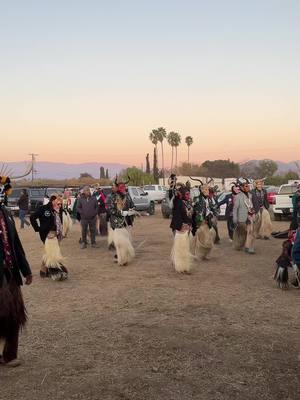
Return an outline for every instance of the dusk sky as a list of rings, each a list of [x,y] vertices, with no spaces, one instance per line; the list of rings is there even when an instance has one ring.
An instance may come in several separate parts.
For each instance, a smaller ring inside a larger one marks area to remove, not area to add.
[[[39,153],[39,160],[72,162],[118,162],[140,166],[147,152],[152,154],[153,148],[148,138],[150,131],[160,126],[181,133],[183,143],[179,149],[179,161],[186,161],[187,153],[184,139],[188,134],[195,140],[191,148],[191,161],[200,163],[208,159],[230,158],[235,161],[268,158],[285,161],[300,159],[300,78],[300,0],[194,0],[162,0],[60,1],[0,0],[0,126],[2,143],[0,157],[4,161],[18,161],[27,159],[29,152]],[[167,160],[170,161],[170,149],[166,144]]]

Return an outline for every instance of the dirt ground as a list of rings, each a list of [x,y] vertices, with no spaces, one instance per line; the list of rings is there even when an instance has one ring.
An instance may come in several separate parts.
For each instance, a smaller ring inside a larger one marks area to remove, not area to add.
[[[253,256],[234,251],[227,238],[225,223],[220,221],[222,243],[213,250],[211,261],[197,263],[191,276],[176,274],[169,261],[172,238],[168,220],[163,219],[158,209],[155,216],[143,217],[137,220],[134,230],[134,240],[138,256],[128,267],[120,267],[113,263],[113,253],[108,251],[105,239],[98,239],[99,248],[80,250],[78,240],[80,235],[78,223],[61,247],[71,274],[66,282],[57,282],[39,278],[38,272],[43,249],[38,237],[31,228],[21,231],[20,235],[34,274],[34,283],[29,287],[24,287],[23,291],[29,314],[29,322],[20,339],[19,357],[25,362],[21,367],[14,369],[0,368],[1,399],[44,400],[118,400],[154,400],[223,399],[256,400],[273,399],[295,400],[300,398],[299,374],[300,368],[300,333],[299,314],[300,290],[280,291],[273,282],[274,262],[280,251],[281,240],[256,241],[257,254]],[[273,225],[275,230],[285,229],[289,222],[278,222]]]

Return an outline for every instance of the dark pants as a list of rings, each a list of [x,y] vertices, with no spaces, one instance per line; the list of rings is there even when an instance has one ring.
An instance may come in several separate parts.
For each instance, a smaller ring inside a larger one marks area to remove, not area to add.
[[[230,218],[229,216],[227,220],[227,224],[228,234],[230,239],[233,240],[234,227],[233,218],[231,215]]]
[[[107,236],[108,232],[107,223],[107,217],[106,213],[102,213],[100,214],[99,215],[99,219],[100,229],[99,229],[101,236]]]
[[[26,210],[21,210],[20,208],[19,213],[19,217],[21,221],[21,229],[25,228],[24,227],[24,223],[28,226],[30,225],[29,221],[26,220],[26,214],[29,212]]]
[[[90,220],[85,219],[81,219],[82,237],[82,242],[86,244],[87,242],[87,231],[89,228],[91,239],[91,244],[95,244],[96,228],[96,224],[97,216],[96,216],[92,219],[88,219]]]
[[[220,242],[220,238],[217,225],[218,224],[214,223],[213,222],[212,227],[215,231],[216,233],[215,242],[213,243],[218,243]]]
[[[16,324],[10,328],[10,333],[9,338],[5,338],[5,343],[3,351],[3,358],[6,363],[11,361],[17,358],[18,348],[19,331],[19,327],[18,324]]]

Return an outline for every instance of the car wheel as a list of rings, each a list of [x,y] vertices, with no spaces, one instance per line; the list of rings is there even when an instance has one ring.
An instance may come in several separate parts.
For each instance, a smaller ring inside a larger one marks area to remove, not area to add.
[[[154,215],[155,213],[155,204],[154,202],[150,202],[150,204],[148,212],[150,215]]]

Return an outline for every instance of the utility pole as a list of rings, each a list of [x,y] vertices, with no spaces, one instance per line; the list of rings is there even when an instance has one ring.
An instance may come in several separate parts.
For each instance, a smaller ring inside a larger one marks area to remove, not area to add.
[[[32,162],[32,176],[31,180],[33,183],[34,179],[34,173],[37,172],[35,169],[36,156],[38,156],[38,154],[30,153],[28,154],[31,156]]]

